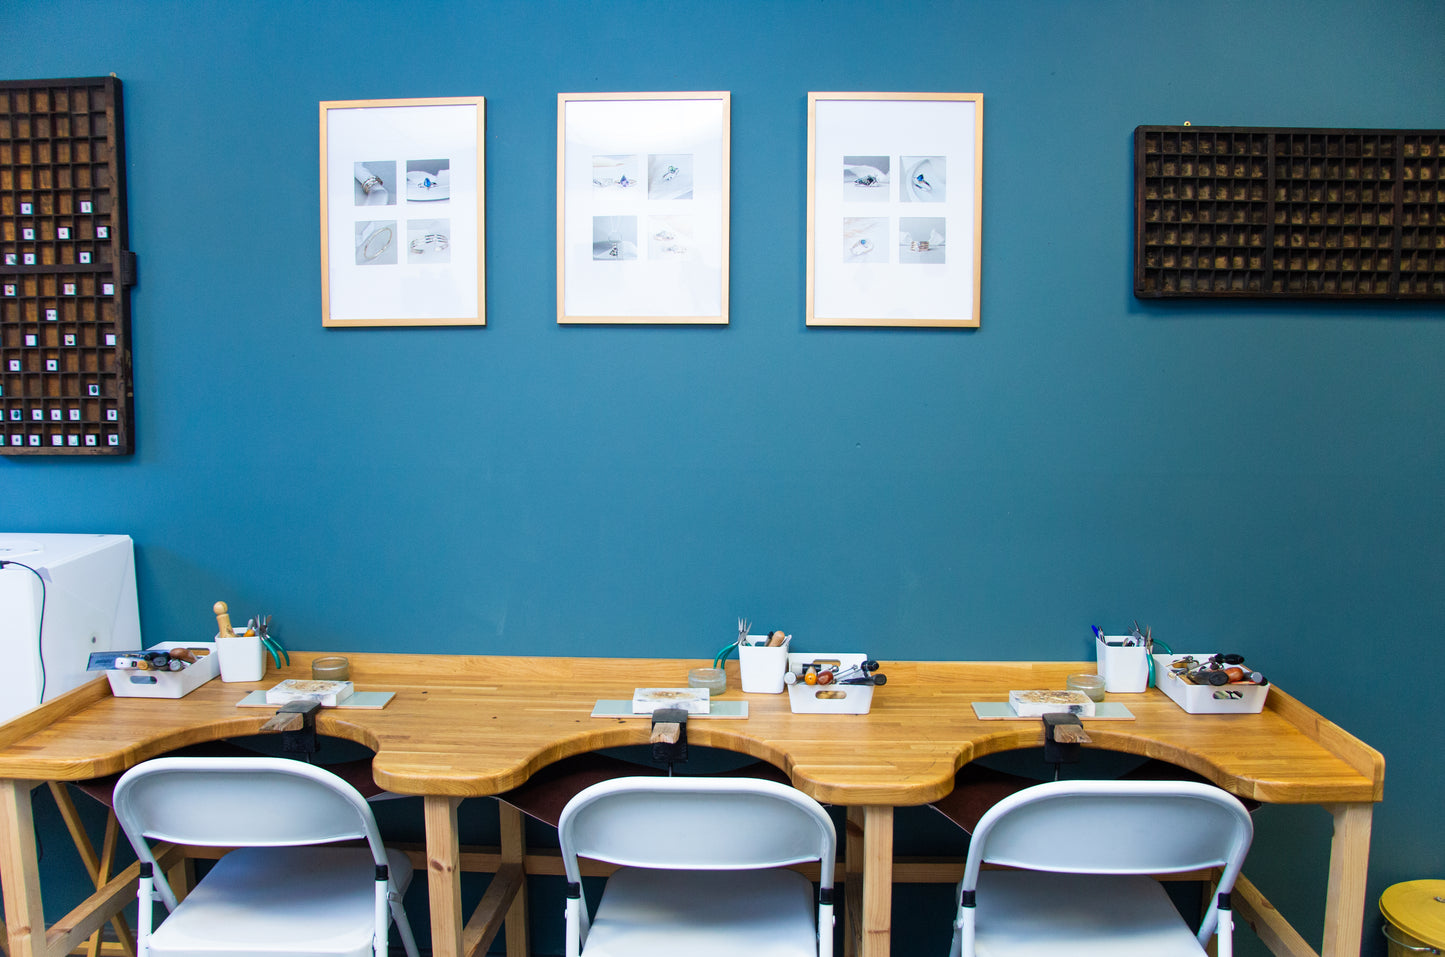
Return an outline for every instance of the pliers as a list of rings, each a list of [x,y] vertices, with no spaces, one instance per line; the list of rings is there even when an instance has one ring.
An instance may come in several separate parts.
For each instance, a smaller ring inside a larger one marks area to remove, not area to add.
[[[289,652],[274,638],[268,634],[271,615],[263,615],[256,618],[253,626],[265,649],[270,652],[275,665],[278,669],[282,666],[283,656],[286,666],[290,665]]]

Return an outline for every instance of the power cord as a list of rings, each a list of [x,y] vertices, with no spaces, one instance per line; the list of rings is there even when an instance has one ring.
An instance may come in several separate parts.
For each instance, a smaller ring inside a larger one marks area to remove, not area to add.
[[[40,686],[39,701],[44,702],[46,682],[46,673],[43,652],[43,633],[47,594],[46,582],[44,576],[34,568],[21,562],[10,560],[0,560],[0,569],[12,565],[23,568],[31,572],[40,583],[42,597],[36,641],[41,679]]]

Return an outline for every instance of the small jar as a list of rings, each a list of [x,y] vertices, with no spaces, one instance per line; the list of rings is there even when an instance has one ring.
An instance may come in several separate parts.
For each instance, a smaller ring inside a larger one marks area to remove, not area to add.
[[[709,689],[710,695],[718,695],[724,693],[727,687],[726,674],[723,668],[704,667],[688,670],[688,687]]]
[[[1097,674],[1073,674],[1066,677],[1066,689],[1079,691],[1085,694],[1095,702],[1103,702],[1105,694],[1105,680]]]
[[[313,660],[311,668],[312,678],[316,680],[327,680],[344,681],[350,679],[349,660],[346,656],[324,656]]]

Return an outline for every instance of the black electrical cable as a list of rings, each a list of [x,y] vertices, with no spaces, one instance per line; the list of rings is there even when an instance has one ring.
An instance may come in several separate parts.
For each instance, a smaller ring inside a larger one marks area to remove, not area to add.
[[[36,641],[41,676],[39,701],[44,702],[45,687],[47,679],[43,654],[43,633],[47,594],[45,578],[36,569],[21,562],[10,560],[0,560],[0,570],[9,565],[14,565],[24,568],[34,574],[41,586],[41,604]]]

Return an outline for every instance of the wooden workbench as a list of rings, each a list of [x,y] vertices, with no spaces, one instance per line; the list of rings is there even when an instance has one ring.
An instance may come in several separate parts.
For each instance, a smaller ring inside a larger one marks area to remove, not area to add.
[[[629,699],[635,687],[682,685],[693,662],[685,660],[352,654],[352,678],[358,689],[396,692],[385,710],[329,709],[317,717],[317,732],[354,741],[373,749],[375,782],[389,791],[423,796],[433,952],[438,957],[469,957],[490,941],[504,917],[521,923],[526,860],[520,816],[504,807],[498,876],[470,920],[462,913],[457,808],[464,798],[501,794],[558,759],[599,749],[646,743],[650,724],[644,719],[592,718],[598,699]],[[950,792],[957,769],[983,755],[1042,744],[1040,721],[978,721],[971,702],[1005,700],[1011,688],[1059,688],[1080,663],[884,662],[889,683],[877,689],[869,715],[791,714],[786,695],[743,695],[732,663],[727,699],[746,699],[750,714],[745,720],[695,718],[689,726],[689,742],[751,755],[780,767],[796,787],[820,801],[848,808],[844,871],[850,953],[882,957],[890,951],[894,808],[926,804]],[[208,683],[182,699],[113,698],[102,678],[0,726],[0,880],[4,887],[11,957],[60,957],[134,896],[134,868],[120,875],[48,931],[44,927],[29,793],[37,782],[81,780],[114,773],[184,745],[256,733],[271,712],[235,707],[245,694],[287,677],[309,677],[310,654],[292,653],[293,664],[253,684]],[[1238,796],[1268,803],[1323,805],[1335,817],[1322,957],[1359,957],[1372,812],[1383,793],[1383,758],[1372,749],[1275,687],[1261,715],[1189,716],[1158,691],[1109,697],[1127,704],[1136,721],[1084,721],[1096,747],[1156,758],[1193,770]],[[1307,957],[1316,953],[1246,880],[1240,880],[1236,910],[1280,956]],[[510,957],[525,953],[525,935],[508,933]]]

